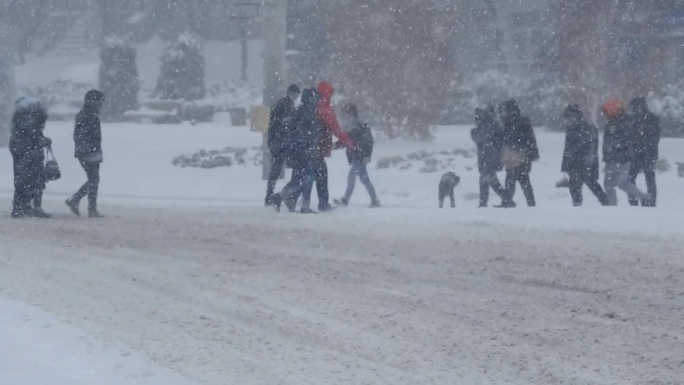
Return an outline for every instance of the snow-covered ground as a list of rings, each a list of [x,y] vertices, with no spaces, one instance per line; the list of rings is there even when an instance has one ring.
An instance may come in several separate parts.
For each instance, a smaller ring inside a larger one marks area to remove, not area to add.
[[[95,342],[76,328],[39,309],[14,300],[0,299],[0,338],[2,345],[0,352],[0,363],[1,383],[11,385],[17,384],[90,385],[94,384],[111,385],[129,384],[134,385],[172,385],[191,384],[187,380],[165,368],[153,363],[147,358],[126,348],[113,346],[107,347]]]
[[[0,339],[14,341],[0,346],[0,357],[10,356],[15,378],[47,373],[65,384],[71,376],[94,376],[124,384],[313,384],[681,384],[684,331],[684,243],[682,236],[684,178],[677,178],[674,161],[681,161],[682,140],[663,139],[661,152],[674,169],[659,176],[659,208],[628,208],[623,194],[618,208],[602,208],[587,191],[584,208],[572,208],[567,190],[557,188],[563,135],[538,131],[542,161],[534,165],[533,178],[539,207],[510,210],[476,209],[477,175],[474,158],[454,157],[453,171],[462,176],[456,209],[437,209],[437,184],[441,173],[419,173],[419,161],[410,170],[370,168],[383,205],[382,209],[370,209],[363,186],[358,186],[351,206],[325,215],[307,216],[279,213],[263,207],[264,184],[259,166],[249,164],[209,170],[172,167],[171,160],[178,155],[233,146],[258,147],[262,135],[219,123],[192,125],[105,125],[104,131],[105,162],[102,170],[101,203],[107,219],[95,221],[70,217],[62,201],[83,182],[84,174],[72,155],[71,124],[49,122],[46,134],[52,138],[64,177],[48,187],[45,207],[56,216],[46,221],[8,219],[12,189],[10,154],[0,150],[0,232]],[[438,151],[472,148],[467,127],[442,127],[434,143],[378,142],[374,160],[421,150]],[[329,163],[332,196],[343,194],[347,168],[343,152],[336,152]]]

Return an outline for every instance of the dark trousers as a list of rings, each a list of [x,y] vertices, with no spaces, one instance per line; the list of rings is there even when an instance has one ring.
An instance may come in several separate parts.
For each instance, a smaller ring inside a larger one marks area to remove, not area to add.
[[[479,183],[480,193],[479,207],[485,207],[488,205],[490,188],[503,200],[501,201],[506,201],[507,199],[506,191],[501,184],[498,179],[496,172],[489,173],[480,173]]]
[[[87,175],[87,180],[83,186],[73,195],[72,200],[77,203],[81,201],[86,195],[88,198],[88,206],[89,210],[95,210],[97,207],[97,200],[100,178],[99,172],[100,170],[100,162],[86,162],[85,160],[79,159],[80,163]]]
[[[314,166],[315,180],[319,203],[318,204],[319,210],[323,207],[329,206],[329,200],[328,177],[328,170],[325,158],[316,158],[314,161]]]
[[[379,202],[375,189],[369,177],[366,164],[362,161],[354,161],[351,165],[348,177],[348,182],[346,191],[344,196],[343,201],[348,203],[354,191],[357,175],[365,187],[371,199],[371,203],[375,204]]]
[[[641,199],[641,205],[645,207],[656,207],[657,192],[655,162],[643,162],[641,163],[633,163],[630,169],[630,180],[632,184],[636,184],[636,179],[640,173],[644,173],[647,188],[647,192],[650,196],[650,199],[645,200]],[[629,204],[633,206],[639,206],[639,197],[635,196],[629,196]]]
[[[520,183],[523,192],[527,201],[527,205],[531,207],[535,206],[536,204],[533,188],[530,179],[530,175],[531,165],[523,165],[513,169],[507,170],[505,186],[507,202],[512,202],[516,189],[516,183]]]
[[[581,206],[583,202],[583,196],[582,191],[583,185],[586,185],[596,197],[602,205],[607,205],[607,198],[606,194],[598,181],[586,173],[580,172],[568,172],[569,180],[569,189],[574,207],[575,206]]]
[[[31,201],[35,198],[41,187],[42,175],[42,163],[39,156],[32,154],[12,154],[13,158],[14,184],[15,189],[13,203],[13,212],[20,214],[25,212],[31,208]]]
[[[302,209],[310,209],[310,200],[314,179],[314,174],[310,163],[303,163],[301,164],[293,165],[291,180],[286,184],[281,193],[283,199],[289,207],[294,207],[301,194],[302,198]]]
[[[285,163],[285,157],[280,154],[272,155],[271,162],[271,167],[270,172],[267,183],[266,201],[269,203],[274,193],[277,181],[281,174]]]

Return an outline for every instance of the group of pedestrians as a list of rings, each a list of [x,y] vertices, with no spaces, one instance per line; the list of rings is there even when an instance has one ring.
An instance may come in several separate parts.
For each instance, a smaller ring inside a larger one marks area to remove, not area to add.
[[[328,171],[326,159],[331,156],[333,148],[345,148],[350,166],[347,190],[342,198],[334,202],[345,206],[350,202],[357,176],[367,189],[371,199],[371,207],[380,207],[380,202],[368,175],[367,166],[371,158],[373,147],[373,140],[370,127],[360,120],[357,105],[347,104],[342,107],[342,126],[331,104],[335,88],[329,83],[322,80],[316,87],[305,88],[301,93],[301,105],[295,108],[295,101],[300,95],[300,88],[296,85],[290,85],[285,96],[272,108],[268,131],[268,147],[272,157],[271,169],[267,185],[266,206],[275,206],[278,211],[283,203],[291,213],[296,211],[297,203],[301,197],[300,213],[315,213],[311,207],[311,193],[315,182],[318,198],[318,212],[325,212],[333,209],[330,199],[328,185]],[[291,179],[279,194],[275,192],[276,183],[285,164],[292,168]],[[338,142],[333,144],[333,136],[338,137]]]
[[[335,204],[348,206],[358,177],[369,194],[371,207],[380,207],[380,202],[367,170],[373,151],[374,142],[370,127],[360,119],[357,106],[350,103],[343,105],[339,122],[331,103],[335,88],[325,80],[315,87],[305,88],[301,93],[301,105],[295,106],[300,94],[299,86],[291,85],[286,94],[272,109],[268,130],[268,146],[272,159],[265,204],[280,209],[283,204],[292,212],[296,211],[297,203],[301,199],[300,213],[314,213],[311,207],[311,193],[315,182],[318,198],[318,212],[332,211],[328,187],[328,170],[326,162],[333,149],[344,148],[350,167],[346,192]],[[603,145],[599,147],[599,131],[585,117],[579,105],[568,105],[563,113],[566,135],[561,170],[568,174],[568,185],[573,205],[580,206],[583,202],[582,188],[585,184],[603,206],[615,206],[618,202],[616,189],[621,189],[628,195],[630,205],[656,206],[657,191],[655,174],[660,136],[659,118],[649,111],[645,97],[638,97],[629,102],[630,112],[617,100],[610,100],[600,108],[607,121],[603,134]],[[512,99],[498,105],[475,110],[476,127],[470,132],[477,149],[480,194],[479,207],[488,207],[490,188],[502,199],[499,207],[508,208],[517,207],[514,199],[517,183],[521,186],[527,205],[531,207],[536,205],[534,190],[530,178],[533,163],[541,158],[531,120],[523,115],[516,101]],[[43,192],[48,181],[60,177],[46,169],[46,154],[52,154],[52,141],[43,135],[48,114],[37,99],[24,97],[15,102],[10,149],[14,165],[14,193],[12,217],[51,217],[42,208]],[[77,114],[74,132],[75,155],[87,175],[87,182],[65,203],[73,214],[80,216],[79,206],[82,199],[88,197],[88,217],[101,217],[97,204],[100,166],[103,160],[100,110],[105,98],[101,91],[91,90],[86,94],[83,109]],[[275,192],[276,183],[285,165],[292,168],[291,179],[280,192]],[[647,192],[642,192],[634,182],[642,172],[646,178]],[[605,165],[603,187],[599,182],[599,148]],[[500,182],[496,174],[504,169],[506,173],[504,186]],[[334,144],[333,135],[339,139]]]
[[[43,135],[48,115],[46,110],[36,98],[23,97],[16,100],[12,123],[12,132],[10,142],[10,151],[13,159],[14,185],[15,189],[11,217],[16,218],[34,217],[39,218],[47,218],[51,217],[42,208],[42,197],[48,181],[58,178],[59,174],[55,175],[56,162],[51,150],[52,140]],[[101,91],[92,90],[86,93],[84,105],[77,117],[74,132],[75,154],[87,175],[87,181],[73,196],[66,200],[66,204],[74,215],[80,215],[79,208],[82,199],[88,196],[88,215],[92,218],[102,217],[97,208],[97,200],[99,181],[99,170],[102,159],[102,139],[99,113],[105,98]],[[52,167],[46,167],[46,153],[51,155]]]
[[[599,133],[597,128],[586,119],[579,105],[570,103],[563,112],[566,135],[561,170],[568,174],[568,185],[573,205],[580,206],[583,202],[582,187],[586,185],[603,206],[616,206],[618,202],[616,189],[621,189],[628,195],[630,205],[652,207],[656,205],[657,192],[655,175],[660,137],[659,118],[649,111],[645,97],[639,97],[631,100],[629,112],[619,100],[610,100],[600,108],[607,121],[603,134],[602,157],[605,167],[603,187],[599,182]],[[522,115],[516,101],[510,100],[498,105],[498,114],[493,106],[475,110],[476,127],[471,131],[471,136],[477,147],[478,165],[480,176],[480,207],[488,207],[490,187],[501,199],[501,207],[508,208],[515,207],[514,196],[517,182],[521,185],[528,206],[536,206],[535,198],[530,176],[533,162],[539,160],[539,150],[530,120]],[[645,176],[648,192],[642,192],[636,185],[636,179],[642,172]],[[497,172],[506,170],[505,186],[498,181]]]
[[[493,106],[475,110],[476,126],[471,132],[471,136],[477,147],[480,191],[479,207],[488,207],[490,187],[501,199],[501,205],[497,207],[510,208],[516,207],[514,200],[516,185],[520,184],[528,206],[533,207],[537,204],[530,178],[530,173],[532,169],[532,163],[539,160],[539,151],[535,134],[530,119],[523,115],[516,101],[512,99],[498,105],[498,114]],[[497,172],[506,170],[505,186],[502,186],[497,177]]]

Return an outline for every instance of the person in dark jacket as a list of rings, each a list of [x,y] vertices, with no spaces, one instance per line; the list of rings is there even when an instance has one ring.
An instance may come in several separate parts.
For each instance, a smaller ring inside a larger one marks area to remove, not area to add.
[[[603,206],[607,203],[606,195],[598,181],[599,175],[599,164],[598,149],[599,145],[598,132],[595,126],[587,122],[579,106],[571,103],[564,111],[563,116],[566,122],[566,128],[565,147],[562,162],[561,171],[567,173],[569,178],[569,188],[572,200],[574,206],[581,206],[583,201],[582,189],[585,183]]]
[[[44,148],[37,154],[39,156],[38,163],[40,168],[38,189],[35,192],[32,198],[34,214],[36,217],[45,218],[49,218],[52,216],[44,212],[42,205],[43,196],[47,185],[47,179],[45,175],[45,149],[49,149],[51,152],[51,146],[52,142],[51,139],[44,136],[44,131],[48,116],[46,109],[41,109],[37,123],[38,123],[39,133],[37,134],[41,137],[40,141]]]
[[[642,172],[645,177],[647,189],[650,199],[641,201],[641,205],[645,207],[655,207],[657,197],[656,174],[656,165],[659,153],[659,144],[661,136],[661,130],[659,118],[649,111],[646,99],[642,97],[634,98],[630,103],[632,114],[630,118],[633,126],[632,128],[635,136],[635,156],[630,169],[630,180],[632,184],[636,184],[637,176]],[[638,197],[630,196],[629,201],[630,205],[636,206],[640,203]]]
[[[12,216],[14,218],[33,217],[48,218],[48,214],[44,213],[41,206],[42,198],[42,192],[45,187],[45,181],[43,176],[45,156],[44,152],[46,147],[51,145],[51,140],[43,136],[43,131],[47,117],[47,112],[40,104],[38,100],[33,98],[19,98],[15,103],[16,108],[12,118],[12,130],[10,142],[10,150],[13,160],[15,190],[14,194]]]
[[[617,206],[618,202],[616,188],[619,188],[624,191],[630,196],[638,197],[643,200],[651,199],[649,195],[640,191],[630,180],[630,174],[631,164],[634,159],[634,148],[632,126],[628,116],[624,110],[620,101],[616,100],[611,100],[602,105],[602,112],[608,120],[608,122],[604,129],[603,146],[603,160],[606,164],[605,171],[604,186],[607,199],[607,205],[612,206]]]
[[[370,197],[371,201],[370,207],[375,208],[380,206],[380,202],[374,187],[368,175],[367,166],[371,160],[374,143],[372,133],[370,127],[359,119],[358,110],[356,105],[350,103],[343,106],[342,110],[348,123],[352,127],[348,134],[350,138],[356,145],[352,148],[347,148],[346,153],[348,161],[351,167],[348,176],[348,182],[345,194],[339,201],[344,206],[348,205],[354,190],[357,176],[364,185]],[[344,147],[340,141],[334,146],[338,148]]]
[[[513,200],[517,182],[519,182],[527,201],[528,207],[534,207],[536,203],[533,189],[530,179],[530,174],[533,162],[539,160],[539,152],[535,134],[529,118],[522,116],[516,100],[512,99],[501,104],[501,120],[503,125],[502,162],[507,171],[505,184],[506,194],[506,199],[501,206],[507,208],[516,206]]]
[[[305,88],[302,93],[302,104],[296,111],[291,132],[284,141],[284,150],[287,162],[292,168],[291,179],[281,192],[273,195],[273,203],[278,211],[283,202],[291,213],[296,210],[297,199],[302,195],[301,214],[315,213],[310,207],[311,193],[315,176],[315,166],[318,159],[317,154],[317,141],[319,137],[319,128],[317,123],[316,112],[318,101],[317,92],[311,88]]]
[[[475,109],[475,115],[476,127],[471,130],[471,137],[476,145],[477,149],[480,193],[479,208],[487,207],[489,199],[489,193],[490,187],[504,201],[506,201],[506,192],[500,183],[497,176],[497,172],[503,169],[501,161],[502,133],[502,129],[496,120],[496,117],[493,105],[485,109]]]
[[[87,176],[87,182],[70,198],[65,203],[75,215],[80,216],[79,208],[80,202],[84,197],[88,196],[88,211],[90,219],[102,217],[97,208],[97,201],[100,178],[100,166],[103,161],[101,126],[99,114],[105,98],[103,93],[97,90],[91,90],[86,93],[84,106],[77,116],[74,130],[75,156],[79,161]]]
[[[293,84],[288,87],[286,95],[278,101],[271,111],[268,129],[268,138],[267,142],[269,150],[271,154],[271,167],[267,185],[267,189],[265,201],[265,205],[268,206],[274,203],[272,199],[276,184],[285,164],[286,152],[285,144],[292,128],[295,111],[295,100],[299,97],[300,91],[299,87]]]
[[[317,86],[317,91],[320,98],[316,111],[317,121],[319,128],[319,136],[317,144],[317,156],[314,169],[316,170],[316,186],[319,200],[318,209],[322,212],[333,209],[329,202],[328,179],[328,170],[325,158],[330,157],[333,145],[332,135],[336,136],[346,148],[353,148],[354,144],[347,134],[341,129],[334,110],[332,106],[332,97],[334,93],[334,87],[326,81],[322,81]]]

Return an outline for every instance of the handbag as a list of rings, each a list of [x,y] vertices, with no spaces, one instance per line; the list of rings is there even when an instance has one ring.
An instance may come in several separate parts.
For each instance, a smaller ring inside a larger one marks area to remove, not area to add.
[[[521,165],[525,162],[525,154],[523,151],[511,148],[506,146],[502,149],[502,153],[501,160],[504,167],[508,170],[514,169]]]
[[[57,180],[61,178],[61,172],[58,164],[52,150],[51,146],[48,146],[46,150],[46,162],[44,168],[44,175],[46,181],[53,181]]]

